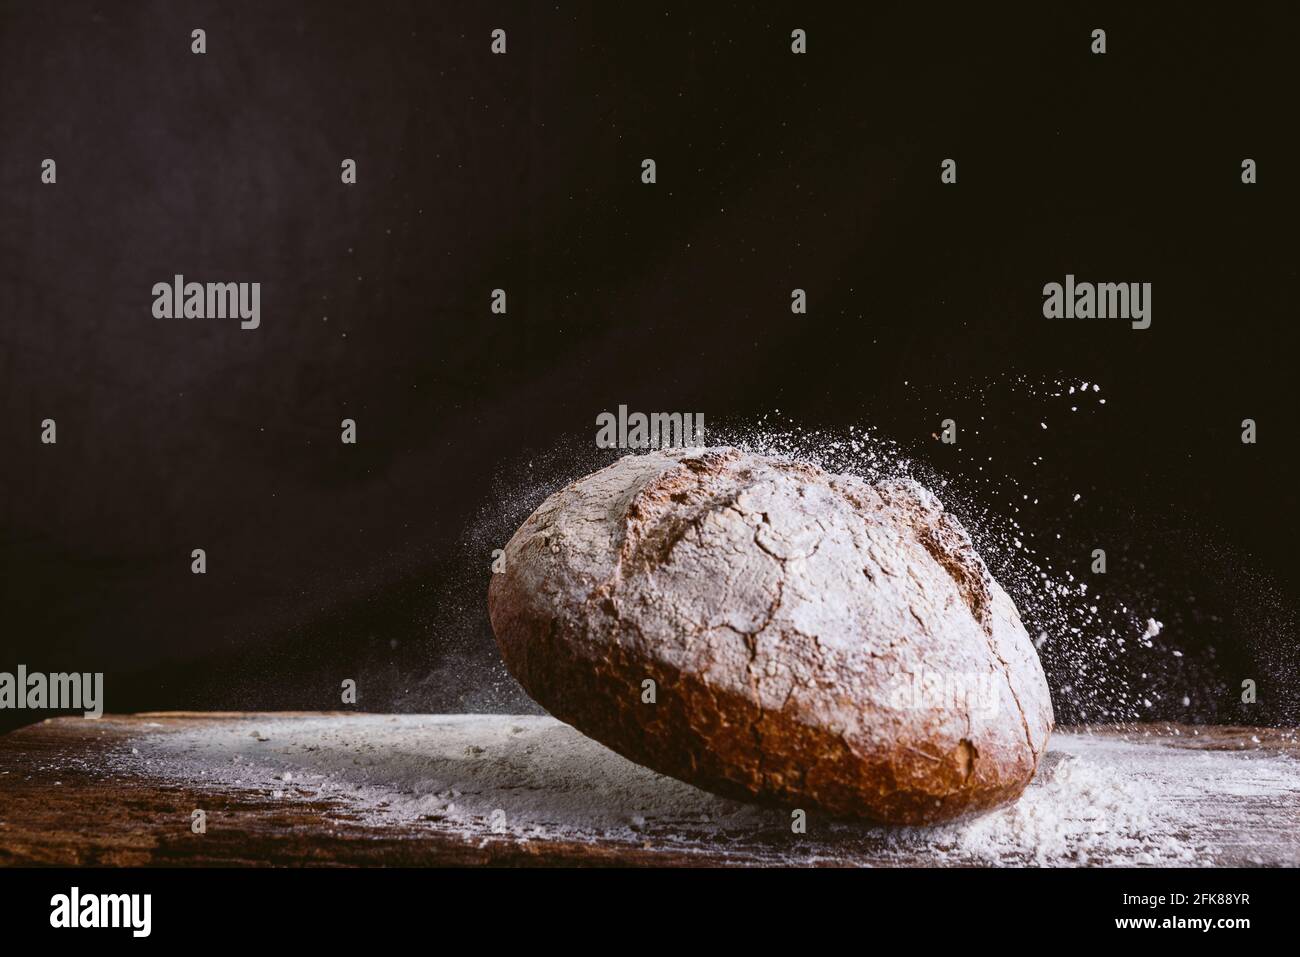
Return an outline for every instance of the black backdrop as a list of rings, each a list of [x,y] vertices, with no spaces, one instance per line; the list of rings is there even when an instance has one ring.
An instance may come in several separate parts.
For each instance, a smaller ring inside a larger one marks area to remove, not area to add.
[[[746,422],[774,410],[805,428],[870,424],[939,468],[960,475],[986,461],[1054,503],[1083,491],[1090,509],[1019,516],[1081,574],[1096,544],[1110,548],[1114,590],[1141,596],[1196,667],[1173,677],[1199,693],[1190,710],[1167,688],[1149,716],[1296,722],[1296,491],[1291,463],[1296,266],[1293,23],[1259,8],[1108,10],[1078,6],[960,16],[859,5],[480,3],[108,3],[0,4],[0,669],[106,671],[108,708],[335,707],[340,677],[360,679],[363,708],[382,709],[529,708],[497,663],[484,603],[491,549],[510,531],[493,490],[522,486],[532,463],[590,457],[596,413],[616,407],[703,412],[709,422]],[[1065,277],[1153,282],[1153,328],[1042,318],[1041,286]],[[151,285],[173,276],[262,282],[262,325],[153,319]],[[1057,429],[1016,378],[1101,382],[1108,405]],[[983,425],[952,450],[929,438],[946,416]],[[1233,707],[1241,676],[1261,682],[1257,710]],[[790,314],[791,288],[808,289],[809,315]],[[938,182],[942,158],[958,159],[958,185]],[[357,419],[359,444],[338,442],[341,418]],[[189,574],[193,547],[208,550],[208,575]],[[508,290],[508,315],[488,312],[493,287]],[[791,28],[808,31],[808,55],[790,54]],[[507,29],[508,55],[488,53],[494,27]],[[1258,420],[1259,444],[1239,442],[1242,418]],[[1258,160],[1259,184],[1240,183],[1242,158]],[[1088,52],[1093,27],[1108,30],[1108,53]],[[658,184],[640,183],[641,158],[657,159]],[[57,446],[38,441],[45,417],[58,420]],[[357,160],[358,184],[340,184],[342,158]],[[38,179],[44,157],[58,160],[57,185]],[[189,52],[194,27],[207,30],[207,55]],[[1088,718],[1060,700],[1061,719]]]

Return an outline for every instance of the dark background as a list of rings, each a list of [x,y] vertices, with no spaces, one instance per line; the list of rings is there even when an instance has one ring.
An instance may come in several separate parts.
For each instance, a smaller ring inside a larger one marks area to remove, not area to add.
[[[745,423],[774,410],[805,428],[875,427],[942,471],[965,476],[987,461],[1055,509],[1019,516],[1063,568],[1085,576],[1092,547],[1108,548],[1110,593],[1141,619],[1151,610],[1186,657],[1164,664],[1148,717],[1274,723],[1298,722],[1293,368],[1296,354],[1295,22],[1254,6],[1138,11],[1075,6],[957,16],[934,10],[735,3],[0,3],[0,669],[106,671],[107,708],[337,708],[340,680],[356,677],[366,710],[531,708],[498,664],[484,605],[491,553],[546,491],[594,466],[595,415],[609,409],[701,411],[710,423]],[[1043,319],[1041,287],[1070,273],[1087,280],[1153,282],[1153,325]],[[235,321],[153,319],[151,286],[178,273],[189,279],[262,283],[262,328],[243,332]],[[1019,378],[1101,382],[1108,404],[1040,429],[1044,403]],[[969,424],[955,450],[931,439],[944,416]],[[1076,667],[1049,644],[1043,654],[1056,690]],[[1098,718],[1068,694],[1057,694],[1061,721]],[[1260,683],[1256,707],[1236,704],[1244,677]],[[790,315],[790,289],[808,289],[809,315]],[[489,55],[492,28],[508,30],[508,55]],[[359,444],[339,443],[341,418],[357,419]],[[939,184],[942,158],[958,160],[958,185]],[[492,288],[508,290],[508,315],[489,314]],[[808,30],[809,54],[790,54],[792,28]],[[640,184],[641,158],[657,159],[658,184]],[[208,575],[190,575],[193,547],[207,549]],[[39,183],[43,158],[58,160],[58,185]],[[342,158],[358,161],[358,185],[340,184]],[[38,441],[44,417],[58,420],[58,445]],[[1242,158],[1259,162],[1259,184],[1240,183]],[[1259,444],[1240,443],[1242,418],[1259,422]],[[1089,53],[1092,28],[1108,30],[1108,53]],[[207,55],[189,52],[193,28],[207,30]],[[41,716],[6,711],[7,725]]]

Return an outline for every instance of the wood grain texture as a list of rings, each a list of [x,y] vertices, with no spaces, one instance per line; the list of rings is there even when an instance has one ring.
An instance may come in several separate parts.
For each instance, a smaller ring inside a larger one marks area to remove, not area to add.
[[[315,788],[286,781],[279,796],[265,783],[204,782],[202,769],[175,780],[134,747],[146,740],[208,728],[230,728],[242,738],[269,720],[283,726],[335,727],[364,741],[378,716],[283,713],[274,715],[169,713],[106,717],[100,721],[55,718],[0,737],[0,865],[326,865],[621,865],[866,865],[895,866],[970,862],[959,857],[936,858],[938,843],[921,839],[901,849],[878,829],[810,827],[810,835],[791,835],[780,812],[750,836],[686,843],[651,820],[639,834],[571,840],[493,833],[487,828],[445,828],[435,820],[384,819],[382,803],[365,814],[346,798],[324,796]],[[1180,839],[1202,849],[1188,864],[1300,864],[1300,791],[1293,786],[1300,768],[1300,747],[1294,730],[1159,725],[1089,731],[1086,738],[1106,741],[1107,754],[1132,755],[1139,773],[1143,762],[1189,768],[1161,800],[1178,816]],[[1197,785],[1199,758],[1238,752],[1243,756],[1229,793]],[[206,835],[192,834],[188,826],[193,808],[204,808],[210,823]],[[1271,768],[1267,788],[1249,779],[1253,768]],[[1072,758],[1049,752],[1045,766]],[[1151,771],[1170,781],[1168,769]]]

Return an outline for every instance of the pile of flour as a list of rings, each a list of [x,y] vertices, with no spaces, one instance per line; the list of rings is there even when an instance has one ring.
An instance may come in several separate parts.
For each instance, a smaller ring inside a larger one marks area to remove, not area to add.
[[[435,829],[468,840],[626,842],[654,850],[699,851],[753,863],[1140,865],[1196,865],[1262,862],[1239,838],[1249,832],[1268,845],[1268,863],[1300,864],[1300,837],[1288,826],[1273,834],[1271,822],[1296,820],[1300,810],[1300,760],[1274,751],[1197,750],[1174,746],[1175,738],[1055,734],[1037,775],[1019,802],[981,817],[933,828],[892,829],[809,817],[807,834],[791,834],[789,812],[726,800],[633,764],[551,717],[498,715],[341,715],[214,719],[184,730],[156,729],[134,741],[125,761],[136,772],[176,784],[252,790],[274,801],[328,800],[365,823]],[[1206,817],[1227,803],[1243,829],[1231,834]]]

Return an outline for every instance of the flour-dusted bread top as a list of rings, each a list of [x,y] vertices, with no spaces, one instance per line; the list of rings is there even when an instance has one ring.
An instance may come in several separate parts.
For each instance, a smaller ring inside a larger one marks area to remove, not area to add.
[[[544,708],[614,750],[656,770],[729,796],[897,823],[931,823],[1016,798],[1033,775],[1053,724],[1050,698],[1043,672],[1013,603],[989,573],[960,524],[922,487],[908,480],[877,483],[732,449],[694,449],[631,455],[552,494],[513,536],[488,592],[492,624],[508,669]]]

